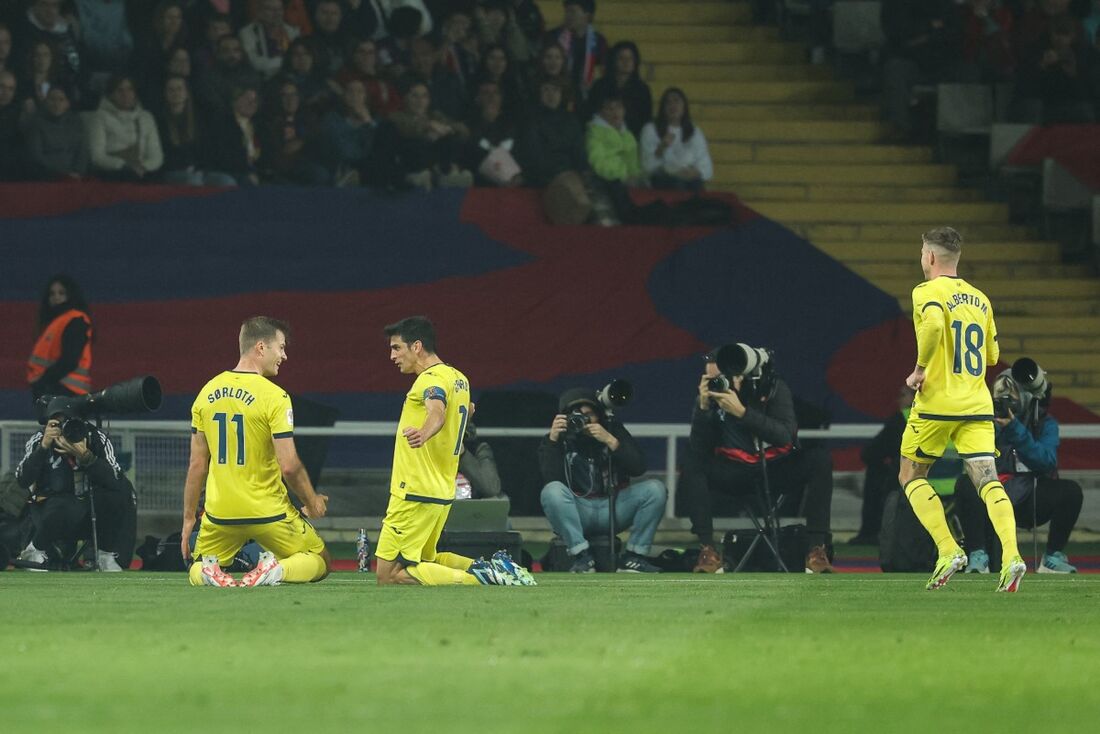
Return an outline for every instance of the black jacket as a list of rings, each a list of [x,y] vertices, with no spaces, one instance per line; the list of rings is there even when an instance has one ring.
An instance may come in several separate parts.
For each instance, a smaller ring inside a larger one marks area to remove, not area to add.
[[[584,146],[584,133],[575,115],[563,109],[551,110],[540,105],[524,129],[517,146],[517,159],[523,169],[525,179],[530,185],[545,186],[558,174],[570,170],[579,172],[588,169],[587,158]]]
[[[576,494],[583,496],[607,496],[608,486],[618,489],[627,486],[629,478],[643,475],[646,469],[644,457],[636,441],[626,428],[618,420],[604,418],[600,421],[604,428],[620,442],[617,451],[610,452],[607,447],[591,439],[580,441],[573,449],[563,435],[557,442],[551,442],[548,435],[544,437],[538,449],[539,464],[543,485],[555,481],[565,483]],[[566,468],[566,458],[575,452],[577,456],[570,466],[576,466],[578,460],[587,463],[596,471],[599,478],[599,486],[587,487],[575,477],[568,476]]]
[[[706,410],[700,410],[697,398],[694,403],[690,439],[691,449],[707,454],[722,453],[728,459],[745,463],[755,463],[749,458],[757,454],[754,438],[759,436],[768,446],[767,456],[769,460],[785,454],[797,447],[797,424],[792,395],[789,388],[783,380],[777,379],[774,394],[762,405],[747,405],[744,417],[737,418],[713,406]]]
[[[25,453],[15,472],[17,482],[23,489],[32,490],[32,497],[46,497],[76,493],[76,470],[67,457],[40,446],[44,432],[38,431],[27,441]],[[113,445],[104,433],[89,436],[89,446],[96,457],[82,469],[87,474],[91,487],[97,491],[119,492],[132,491],[132,486],[117,462]]]

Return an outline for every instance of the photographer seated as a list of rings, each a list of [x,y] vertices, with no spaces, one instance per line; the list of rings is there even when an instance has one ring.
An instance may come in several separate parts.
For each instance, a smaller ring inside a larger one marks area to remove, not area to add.
[[[132,556],[136,519],[136,503],[132,485],[122,472],[116,460],[114,447],[107,436],[82,420],[68,417],[57,406],[56,398],[50,402],[48,419],[43,430],[35,433],[26,444],[26,453],[16,469],[16,478],[20,486],[31,492],[29,511],[34,530],[30,542],[20,555],[20,559],[50,567],[63,567],[65,550],[80,540],[90,540],[92,531],[89,497],[84,492],[84,474],[94,497],[98,546],[97,565],[102,571],[123,571],[119,558],[127,567]]]
[[[477,429],[473,421],[467,421],[461,446],[456,481],[456,499],[482,499],[506,497],[502,492],[501,480],[492,448],[487,442],[477,438]]]
[[[644,457],[636,441],[621,423],[608,415],[592,390],[574,388],[563,393],[559,402],[559,412],[539,448],[539,463],[544,485],[540,501],[555,533],[563,539],[573,560],[570,572],[593,573],[595,565],[586,536],[590,534],[607,534],[609,526],[609,492],[615,492],[615,529],[631,528],[630,539],[617,565],[620,572],[654,573],[660,570],[646,558],[665,508],[668,493],[662,482],[653,478],[630,483],[630,477],[640,477],[645,471]]]
[[[1064,550],[1081,509],[1083,497],[1080,484],[1057,477],[1058,422],[1047,413],[1052,387],[1039,367],[1032,359],[1022,358],[995,379],[993,390],[994,402],[995,445],[1000,455],[996,459],[996,469],[1013,506],[1017,527],[1032,528],[1050,522],[1045,554],[1037,571],[1041,573],[1076,573],[1076,568],[1068,563]],[[963,474],[956,483],[957,507],[963,528],[969,560],[967,572],[988,573],[990,568],[987,540],[987,513],[969,478]]]
[[[833,485],[831,456],[825,448],[800,448],[797,438],[797,425],[792,395],[786,383],[775,375],[768,351],[741,344],[723,347],[707,355],[705,372],[700,381],[692,419],[690,449],[682,468],[681,487],[694,533],[702,546],[694,572],[716,573],[725,570],[714,541],[712,492],[721,492],[744,498],[757,492],[762,478],[756,439],[763,442],[769,485],[773,502],[781,495],[785,498],[777,514],[805,514],[810,550],[804,563],[807,573],[829,573],[833,571],[825,548],[830,538],[830,517]],[[731,358],[740,364],[727,364]]]

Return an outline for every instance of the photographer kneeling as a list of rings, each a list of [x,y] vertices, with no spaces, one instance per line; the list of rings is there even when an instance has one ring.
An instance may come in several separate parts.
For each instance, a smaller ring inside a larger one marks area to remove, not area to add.
[[[808,573],[832,573],[825,545],[830,542],[830,519],[833,483],[831,454],[824,448],[800,448],[797,437],[797,425],[792,394],[786,383],[775,374],[768,351],[741,344],[723,347],[708,354],[693,410],[689,452],[683,465],[680,485],[694,533],[702,546],[694,572],[716,573],[725,570],[722,559],[714,545],[712,491],[743,497],[754,495],[762,480],[757,438],[762,442],[773,502],[781,495],[785,497],[778,514],[789,508],[805,514],[810,550],[804,565]],[[722,364],[732,357],[735,365]]]
[[[94,497],[98,546],[97,565],[102,571],[123,571],[119,559],[127,567],[132,556],[136,526],[136,501],[132,485],[122,472],[116,460],[114,448],[107,436],[81,420],[67,417],[62,412],[55,412],[46,420],[44,429],[35,433],[26,444],[26,452],[15,471],[18,484],[31,493],[28,509],[34,532],[19,559],[46,566],[64,568],[66,550],[80,540],[90,540],[92,530],[89,498],[84,491],[84,474]]]
[[[645,471],[644,457],[636,441],[620,422],[608,416],[592,390],[577,388],[563,392],[559,402],[559,412],[539,448],[539,463],[544,485],[540,501],[555,533],[562,538],[573,561],[570,571],[576,573],[594,572],[595,566],[585,534],[606,533],[609,527],[609,492],[615,492],[615,524],[617,529],[631,528],[630,539],[618,564],[618,571],[652,573],[660,570],[646,558],[665,509],[668,491],[660,480],[650,479],[630,483],[630,478],[641,476]]]
[[[1068,563],[1064,550],[1082,507],[1083,495],[1079,483],[1057,477],[1057,449],[1060,441],[1058,423],[1048,412],[1052,388],[1041,369],[1032,359],[1022,358],[995,379],[993,386],[995,442],[999,455],[995,460],[997,473],[1013,506],[1017,526],[1030,529],[1050,522],[1045,552],[1038,573],[1075,573],[1077,569]],[[989,573],[990,565],[987,543],[987,512],[968,476],[964,474],[956,482],[957,509],[962,523],[969,560],[966,572]]]

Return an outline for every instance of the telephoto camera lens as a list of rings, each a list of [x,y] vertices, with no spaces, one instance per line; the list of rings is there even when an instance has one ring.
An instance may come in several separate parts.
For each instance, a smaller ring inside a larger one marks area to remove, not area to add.
[[[719,375],[708,380],[708,390],[712,392],[724,392],[730,389],[731,384],[728,378],[724,375]]]

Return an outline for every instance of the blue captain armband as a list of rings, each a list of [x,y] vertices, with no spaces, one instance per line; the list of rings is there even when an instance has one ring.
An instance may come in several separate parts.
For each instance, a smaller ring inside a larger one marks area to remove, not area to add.
[[[423,393],[423,399],[425,402],[429,400],[440,400],[445,406],[447,403],[447,398],[445,390],[441,387],[437,386],[432,386],[425,389]]]

